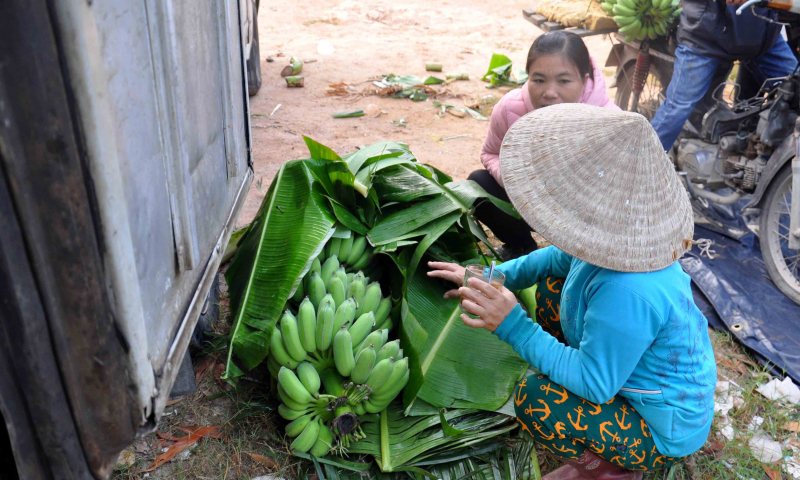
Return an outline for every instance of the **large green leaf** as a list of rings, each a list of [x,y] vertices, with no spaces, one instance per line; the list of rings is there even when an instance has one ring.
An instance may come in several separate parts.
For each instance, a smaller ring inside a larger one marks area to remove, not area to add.
[[[460,317],[460,299],[443,299],[443,293],[452,288],[452,284],[428,277],[425,269],[419,269],[407,281],[406,297],[409,315],[402,319],[401,343],[410,363],[411,375],[404,393],[404,404],[409,408],[417,397],[437,407],[456,408],[475,408],[493,411],[502,406],[510,396],[527,364],[512,348],[485,329],[474,329],[464,324]],[[428,335],[422,335],[417,332],[421,327]],[[468,354],[477,350],[479,355]]]
[[[314,188],[315,179],[305,160],[285,163],[274,179],[257,215],[247,232],[239,242],[239,249],[226,274],[230,290],[231,308],[235,314],[231,336],[231,346],[226,365],[225,378],[232,379],[242,373],[232,362],[233,353],[247,370],[261,363],[268,353],[268,341],[288,299],[293,294],[301,279],[333,230],[335,219],[330,210],[327,199]]]
[[[457,437],[447,435],[441,424],[441,418],[439,414],[421,417],[405,417],[400,403],[394,403],[378,415],[364,416],[362,425],[366,438],[350,446],[350,453],[372,455],[383,472],[400,471],[407,470],[411,467],[423,467],[427,464],[426,460],[435,458],[431,464],[444,461],[442,456],[459,457],[473,454],[483,445],[517,428],[516,421],[503,415],[464,409],[450,410],[443,415],[449,426],[464,432]]]
[[[368,234],[370,241],[375,245],[380,245],[396,241],[400,238],[438,218],[456,211],[463,213],[460,205],[447,196],[441,195],[422,203],[418,203],[410,207],[392,214],[380,221]]]

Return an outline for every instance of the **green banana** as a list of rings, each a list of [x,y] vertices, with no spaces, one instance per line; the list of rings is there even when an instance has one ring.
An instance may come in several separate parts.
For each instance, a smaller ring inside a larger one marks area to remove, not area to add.
[[[316,416],[316,413],[312,412],[301,416],[292,421],[286,425],[285,430],[286,435],[290,437],[296,437],[301,434]]]
[[[328,243],[325,250],[326,258],[333,255],[337,255],[340,248],[341,239],[337,238],[332,238]]]
[[[389,357],[378,362],[377,361],[370,372],[365,384],[370,387],[372,391],[377,391],[388,380],[391,375],[395,361],[393,357]]]
[[[312,352],[316,350],[316,332],[317,316],[313,305],[309,298],[305,298],[298,308],[298,313],[297,317],[298,325],[298,331],[301,345],[306,352]]]
[[[278,381],[283,388],[287,395],[300,404],[312,402],[311,394],[301,382],[292,370],[282,366],[278,375]]]
[[[616,4],[613,9],[614,16],[633,17],[637,17],[636,12],[620,4]],[[638,17],[636,20],[638,21]]]
[[[315,271],[319,273],[320,271],[321,273],[321,263],[319,259],[319,257],[318,257],[313,260],[310,268],[308,273],[307,274]]]
[[[372,369],[376,355],[374,345],[371,344],[359,352],[355,359],[355,364],[350,376],[351,380],[357,384],[363,384],[367,379]]]
[[[319,306],[319,304],[326,293],[326,289],[325,284],[321,276],[318,272],[312,272],[309,281],[308,291],[308,295],[316,310]]]
[[[371,246],[367,245],[364,251],[358,259],[351,265],[351,269],[357,271],[362,269],[366,267],[369,263],[372,257],[373,250]]]
[[[375,319],[377,324],[380,325],[385,321],[389,314],[391,310],[392,303],[390,297],[384,297],[380,302],[375,312]]]
[[[335,317],[335,313],[331,304],[323,301],[321,309],[318,313],[316,332],[317,330],[316,345],[320,352],[326,352],[330,346],[332,340]]]
[[[348,284],[348,279],[346,271],[344,267],[340,265],[340,268],[334,273],[334,277],[338,277],[342,283],[343,287],[345,291],[346,292]],[[338,308],[338,303],[337,306]]]
[[[345,299],[346,293],[345,288],[338,276],[332,276],[327,285],[328,291],[332,297],[335,305],[337,307],[343,303]]]
[[[385,403],[388,404],[400,393],[407,383],[410,375],[410,372],[406,369],[401,379],[393,384],[389,384],[388,380],[381,388],[381,390],[386,389],[381,393],[374,393],[370,395],[370,400],[377,404]],[[387,389],[386,385],[390,385],[391,386]]]
[[[376,357],[376,363],[380,362],[391,357],[397,359],[401,356],[397,354],[400,350],[400,340],[399,339],[387,343],[381,348],[379,350]]]
[[[305,282],[301,279],[297,287],[292,299],[295,302],[293,303],[297,303],[301,302],[305,295],[304,294],[304,284]]]
[[[285,349],[281,331],[277,328],[275,328],[270,340],[270,357],[275,359],[276,363],[280,366],[285,366],[292,369],[296,368],[299,362],[291,357]]]
[[[365,291],[363,304],[358,307],[355,315],[359,316],[364,313],[376,311],[382,299],[380,286],[377,282],[373,282],[366,287]]]
[[[385,320],[383,324],[381,324],[378,328],[383,330],[390,331],[393,327],[393,321],[391,317]]]
[[[347,258],[342,260],[349,265],[353,265],[357,261],[358,261],[365,250],[366,246],[366,237],[359,235],[354,241],[352,245],[351,249]]]
[[[388,403],[384,405],[382,404],[378,405],[374,404],[371,399],[361,403],[367,413],[371,413],[374,414],[379,413],[387,407]]]
[[[334,338],[333,345],[334,360],[337,371],[344,377],[349,377],[355,364],[352,348],[352,339],[350,334],[346,327],[343,326],[336,334]]]
[[[304,453],[308,452],[314,445],[318,438],[320,427],[320,423],[317,418],[306,425],[305,429],[295,439],[290,446],[291,450]]]
[[[616,23],[620,26],[624,26],[629,24],[632,23],[637,20],[635,17],[621,16],[614,16],[613,18]]]
[[[344,301],[344,303],[337,308],[334,318],[334,322],[332,331],[335,333],[339,331],[344,325],[349,325],[355,318],[356,303],[354,298],[349,298]]]
[[[389,331],[386,329],[379,329],[382,333],[380,344],[382,349],[383,344],[384,346],[388,340],[389,336]]]
[[[612,14],[613,12],[613,5],[609,3],[605,2],[600,5],[607,14]]]
[[[339,267],[339,261],[337,255],[333,255],[326,260],[322,267],[320,274],[324,285],[327,285],[331,277],[334,273]]]
[[[376,330],[371,333],[359,344],[355,350],[355,354],[357,354],[369,345],[373,345],[377,352],[383,345],[383,331],[379,330]]]
[[[317,440],[309,451],[311,455],[318,458],[323,457],[328,454],[332,447],[333,447],[334,439],[332,432],[324,423],[320,422],[320,426]]]
[[[295,420],[308,413],[309,411],[308,409],[304,410],[294,410],[290,408],[285,404],[281,403],[278,408],[278,412],[281,417],[289,421]]]
[[[338,253],[338,257],[344,259],[348,258],[354,242],[355,233],[351,233],[349,238],[342,239]]]
[[[391,375],[389,377],[381,387],[373,391],[373,392],[370,396],[371,399],[382,397],[389,393],[401,382],[403,377],[408,371],[408,358],[403,358],[395,361]]]
[[[365,415],[367,413],[365,409],[363,404],[364,402],[362,401],[357,404],[353,407],[354,413],[359,416]]]
[[[290,311],[286,310],[280,322],[281,323],[280,328],[286,350],[291,357],[298,362],[303,361],[306,357],[306,352],[303,348],[300,339],[297,321]]]
[[[620,28],[619,32],[624,34],[629,32],[632,33],[637,30],[642,28],[642,27],[638,19],[635,20],[635,21],[627,25]]]
[[[321,382],[320,377],[316,369],[308,362],[301,362],[297,368],[297,377],[305,388],[314,398],[318,398]]]
[[[360,272],[353,277],[352,281],[350,281],[348,286],[347,297],[353,297],[356,301],[356,306],[357,310],[363,303],[366,288],[363,274]]]
[[[284,388],[278,382],[278,389],[279,397],[284,404],[290,409],[299,411],[308,409],[312,406],[311,403],[305,402],[298,402],[293,399],[286,393]]]
[[[368,312],[363,314],[350,326],[349,331],[352,338],[352,343],[355,345],[360,345],[363,340],[369,335],[375,322],[374,317],[374,313]]]

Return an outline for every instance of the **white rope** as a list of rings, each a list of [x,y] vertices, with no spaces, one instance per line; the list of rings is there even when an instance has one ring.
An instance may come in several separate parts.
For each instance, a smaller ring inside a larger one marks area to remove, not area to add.
[[[712,239],[701,239],[697,240],[693,240],[692,243],[693,245],[697,245],[700,250],[700,256],[702,257],[704,256],[708,258],[713,260],[716,253],[716,251],[711,249],[714,243]]]

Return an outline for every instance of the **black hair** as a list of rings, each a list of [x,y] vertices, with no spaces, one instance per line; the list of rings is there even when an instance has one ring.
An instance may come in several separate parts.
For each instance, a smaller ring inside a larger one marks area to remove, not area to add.
[[[588,74],[590,79],[594,80],[592,62],[587,48],[583,41],[580,37],[573,33],[561,30],[563,31],[556,31],[548,32],[538,37],[533,43],[530,49],[527,57],[526,70],[529,74],[532,66],[535,61],[542,56],[559,54],[571,61],[577,68],[582,79]]]

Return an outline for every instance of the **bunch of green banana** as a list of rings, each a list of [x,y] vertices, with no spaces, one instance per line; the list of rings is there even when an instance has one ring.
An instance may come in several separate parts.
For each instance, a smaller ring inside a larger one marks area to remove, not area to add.
[[[619,33],[624,34],[626,41],[641,40],[647,38],[654,39],[668,34],[672,26],[681,14],[680,0],[606,0],[600,5],[612,17],[619,26]]]
[[[320,395],[319,391],[321,382],[319,375],[314,367],[304,361],[297,366],[297,374],[287,367],[281,367],[278,373],[278,392],[282,402],[278,408],[279,415],[290,422],[285,429],[287,436],[294,438],[290,448],[294,450],[305,453],[310,451],[312,455],[320,457],[326,455],[334,445],[334,438],[326,422],[333,420],[333,415],[327,407],[330,402],[335,401],[336,397],[328,395]]]
[[[332,256],[336,256],[339,262],[349,270],[356,271],[365,269],[368,265],[373,256],[373,248],[368,242],[366,237],[351,231],[347,238],[331,238],[322,251],[320,255],[320,261],[323,262]]]

